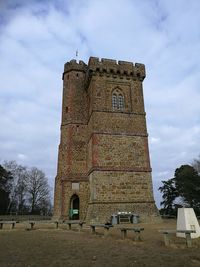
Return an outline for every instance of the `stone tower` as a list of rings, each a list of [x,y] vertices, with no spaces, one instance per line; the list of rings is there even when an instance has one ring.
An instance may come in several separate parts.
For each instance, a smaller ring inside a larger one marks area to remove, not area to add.
[[[90,222],[106,222],[113,213],[122,211],[139,213],[142,220],[152,218],[158,215],[153,196],[151,171],[148,147],[148,138],[144,106],[142,83],[145,77],[145,66],[142,64],[120,61],[90,57],[88,64],[81,61],[72,60],[65,64],[63,76],[63,93],[62,114],[61,133],[58,157],[57,175],[55,181],[54,213],[54,217],[66,219],[81,219]]]

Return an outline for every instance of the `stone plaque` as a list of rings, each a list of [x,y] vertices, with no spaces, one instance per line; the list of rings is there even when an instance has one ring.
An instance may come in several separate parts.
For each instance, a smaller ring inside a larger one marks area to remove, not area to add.
[[[79,183],[72,183],[72,190],[74,190],[78,191],[79,189]]]

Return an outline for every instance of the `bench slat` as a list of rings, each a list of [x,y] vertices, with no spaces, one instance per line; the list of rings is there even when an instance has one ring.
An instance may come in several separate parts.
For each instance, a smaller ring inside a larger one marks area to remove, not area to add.
[[[183,230],[177,229],[179,230],[175,230],[169,229],[171,230],[159,230],[159,232],[164,234],[164,240],[165,246],[169,246],[170,244],[170,240],[171,242],[170,236],[171,234],[180,233],[185,233],[186,241],[187,248],[188,247],[192,247],[192,242],[191,235],[192,233],[196,233],[196,231],[194,230]]]
[[[196,231],[194,230],[173,230],[169,229],[171,230],[159,230],[160,233],[169,233],[167,234],[174,233],[196,233]]]
[[[99,228],[97,227],[101,228],[104,228],[104,235],[107,236],[108,234],[109,229],[114,226],[111,224],[90,224],[90,227],[93,235],[94,234],[97,233],[95,231],[96,227]]]
[[[83,224],[85,224],[85,221],[75,221],[71,220],[73,221],[67,220],[69,221],[64,221],[63,224],[68,224],[69,228],[69,230],[71,230],[71,226],[72,224],[75,225],[79,225],[79,231],[81,231],[83,227]]]
[[[124,240],[127,236],[127,231],[133,231],[135,232],[134,241],[141,241],[141,237],[140,234],[142,230],[143,232],[144,228],[137,228],[123,227],[124,228],[119,228],[121,231],[121,238]]]
[[[11,224],[11,228],[14,229],[16,222],[17,221],[0,221],[0,229],[3,229],[3,224]]]

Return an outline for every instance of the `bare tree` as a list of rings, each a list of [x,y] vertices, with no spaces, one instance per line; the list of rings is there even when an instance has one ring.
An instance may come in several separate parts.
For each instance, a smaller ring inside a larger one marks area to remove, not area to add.
[[[24,166],[19,165],[14,161],[5,161],[3,165],[6,170],[12,173],[13,178],[11,188],[10,198],[10,202],[7,213],[8,212],[13,211],[21,212],[24,210],[26,197],[26,190],[27,172],[27,168]]]
[[[198,173],[200,176],[200,154],[198,158],[193,160],[192,165],[194,168]]]
[[[48,184],[48,181],[44,173],[40,170],[36,168],[27,169],[27,167],[19,165],[14,161],[5,161],[3,165],[5,169],[12,174],[13,179],[9,183],[9,204],[7,208],[7,212],[28,213],[28,212],[35,213],[50,214],[52,209],[51,201],[50,196],[50,188]]]
[[[24,167],[23,166],[20,172],[18,182],[15,190],[16,194],[17,208],[18,212],[23,213],[27,208],[27,186],[28,172],[26,168]]]
[[[47,178],[43,172],[35,167],[33,167],[28,173],[27,186],[28,198],[30,205],[31,213],[36,213],[42,210],[40,209],[49,203],[50,203],[50,191]]]
[[[0,165],[0,214],[4,214],[8,212],[7,211],[10,201],[10,198],[11,186],[13,178],[11,173],[6,170],[5,168]]]

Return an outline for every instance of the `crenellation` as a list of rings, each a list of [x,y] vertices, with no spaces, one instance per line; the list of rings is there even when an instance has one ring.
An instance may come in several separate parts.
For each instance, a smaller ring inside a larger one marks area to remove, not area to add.
[[[131,68],[135,65],[131,62],[123,61],[118,61],[118,64],[122,66],[127,66]]]
[[[98,57],[90,57],[89,60],[88,65],[94,65],[99,63],[100,62]]]
[[[78,63],[75,59],[73,59],[69,62],[65,63],[64,67],[63,80],[64,78],[65,73],[67,73],[71,71],[79,71],[86,72],[88,68],[87,69],[87,64],[85,64],[81,59]]]
[[[112,59],[110,59],[102,58],[100,62],[101,64],[102,62],[102,65],[112,66],[117,64],[117,61]]]
[[[138,73],[143,80],[146,76],[145,65],[140,63],[135,63],[136,76],[137,74],[138,76]]]
[[[73,71],[78,71],[89,72],[89,75],[94,75],[98,72],[102,74],[110,74],[137,77],[145,78],[145,68],[144,64],[136,63],[135,62],[135,66],[132,62],[122,61],[118,61],[111,59],[107,59],[103,58],[100,60],[99,58],[95,57],[91,57],[88,63],[88,65],[86,64],[81,60],[78,62],[74,59],[73,59],[69,62],[65,63],[64,67],[64,71],[63,75],[68,72]]]
[[[145,66],[142,64],[136,63],[135,66],[132,62],[122,61],[118,61],[110,59],[106,59],[104,58],[100,60],[98,59],[100,58],[91,58],[89,61],[88,65],[88,69],[89,69],[91,75],[96,75],[98,72],[100,76],[106,75],[108,77],[112,77],[112,75],[115,79],[118,75],[120,78],[125,77],[129,79],[131,78],[136,79],[134,78],[144,79],[145,77]]]

